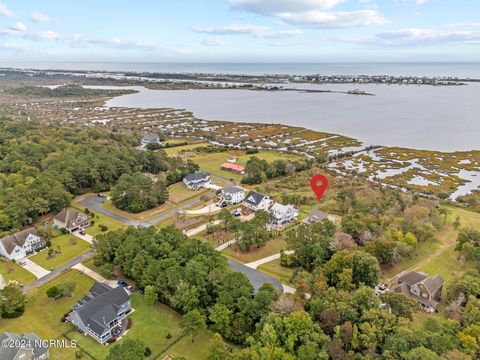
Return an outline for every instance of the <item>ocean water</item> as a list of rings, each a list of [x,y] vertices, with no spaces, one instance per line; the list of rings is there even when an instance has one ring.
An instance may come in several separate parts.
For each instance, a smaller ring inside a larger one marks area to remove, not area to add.
[[[417,62],[397,63],[391,62],[361,63],[161,63],[95,62],[19,62],[13,63],[0,60],[0,67],[8,67],[38,69],[51,69],[101,71],[119,71],[185,73],[219,73],[256,75],[271,74],[290,74],[303,75],[312,74],[335,75],[343,74],[348,75],[396,75],[419,76],[447,76],[480,79],[480,62]]]

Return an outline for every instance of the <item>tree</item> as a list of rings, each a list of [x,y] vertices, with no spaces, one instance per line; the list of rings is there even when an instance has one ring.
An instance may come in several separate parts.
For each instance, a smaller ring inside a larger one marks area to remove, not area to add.
[[[453,223],[454,229],[457,230],[460,228],[461,224],[460,218],[461,219],[459,215],[457,215]]]
[[[147,285],[145,288],[144,295],[145,302],[150,306],[154,306],[153,305],[158,299],[158,297],[155,286],[151,285]]]
[[[210,341],[208,349],[208,359],[211,360],[227,360],[231,358],[231,355],[226,346],[220,334],[216,333],[215,333]]]
[[[383,303],[387,304],[392,312],[394,314],[400,317],[406,318],[413,321],[413,313],[418,309],[418,305],[416,301],[404,295],[391,292],[384,292],[380,297]]]
[[[147,348],[145,344],[140,340],[136,339],[127,338],[120,344],[115,344],[110,350],[106,360],[141,360],[145,359],[147,353]]]
[[[11,283],[4,288],[0,291],[0,316],[4,318],[15,318],[21,316],[25,310],[26,296],[18,285]]]
[[[422,346],[417,348],[416,348],[409,351],[408,353],[403,356],[403,359],[408,360],[442,360],[442,357],[441,357],[431,350],[428,349]]]
[[[191,334],[192,338],[192,344],[194,341],[196,336],[201,330],[206,329],[206,322],[205,317],[198,309],[194,309],[184,315],[181,320],[180,325],[183,330],[184,334]]]
[[[455,251],[466,258],[466,260],[480,260],[480,231],[475,230],[471,229],[462,229],[459,233],[457,237],[457,242],[455,246]]]
[[[379,279],[380,269],[377,259],[373,256],[369,254],[362,251],[354,251],[352,258],[353,281],[357,286],[362,283],[368,286],[372,287],[377,284]]]

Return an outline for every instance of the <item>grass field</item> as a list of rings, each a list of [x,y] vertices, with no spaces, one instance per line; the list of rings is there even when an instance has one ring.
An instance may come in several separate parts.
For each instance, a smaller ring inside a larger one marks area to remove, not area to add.
[[[279,280],[284,284],[290,284],[291,282],[290,280],[296,270],[281,266],[279,258],[278,260],[274,260],[258,267],[257,269]]]
[[[35,280],[35,276],[26,270],[21,267],[21,266],[14,262],[0,261],[0,273],[3,277],[6,283],[10,281],[17,281],[22,284],[27,284]],[[7,271],[10,269],[10,272]]]
[[[99,234],[104,233],[100,228],[100,225],[104,225],[108,227],[108,228],[107,232],[117,230],[126,226],[122,223],[108,216],[106,216],[97,212],[95,212],[95,223],[94,225],[87,228],[84,230],[90,235],[95,236]]]
[[[198,196],[207,193],[211,190],[207,189],[200,189],[196,191],[193,191],[186,188],[183,182],[178,182],[178,183],[168,186],[169,194],[169,202],[173,202],[174,204],[178,204],[184,201]]]
[[[70,235],[62,235],[51,240],[51,247],[56,250],[59,245],[61,253],[50,259],[48,257],[48,248],[29,258],[32,261],[48,270],[52,268],[56,268],[66,263],[77,256],[91,249],[91,245],[85,241]]]
[[[164,149],[167,154],[170,155],[170,156],[179,154],[182,151],[188,151],[198,147],[210,145],[207,143],[198,143],[196,144],[192,144],[181,146],[173,147]]]
[[[70,270],[41,287],[31,289],[28,293],[28,300],[24,314],[18,318],[12,319],[2,319],[0,322],[0,333],[7,331],[18,333],[35,332],[41,339],[57,339],[61,338],[63,334],[71,330],[71,325],[67,324],[63,324],[60,320],[64,313],[68,312],[76,301],[87,293],[89,289],[93,284],[94,280],[87,276],[82,274],[76,270]],[[73,296],[55,300],[47,297],[45,293],[46,289],[50,287],[67,281],[71,281],[75,282],[76,286]],[[75,350],[71,349],[50,349],[51,355],[50,359],[56,359],[67,360],[75,358]]]
[[[229,247],[221,252],[229,257],[234,259],[243,263],[247,263],[261,259],[271,255],[279,253],[283,248],[283,250],[287,248],[287,244],[280,236],[269,241],[263,246],[259,248],[253,247],[247,252],[242,252],[239,250],[235,250],[234,246]]]

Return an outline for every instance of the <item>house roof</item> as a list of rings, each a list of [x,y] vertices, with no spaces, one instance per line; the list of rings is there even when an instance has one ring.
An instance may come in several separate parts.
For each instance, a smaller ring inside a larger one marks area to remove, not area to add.
[[[19,341],[19,343],[24,342],[28,343],[30,340],[30,344],[37,345],[32,348],[34,357],[35,358],[39,357],[49,351],[48,347],[42,347],[40,341],[41,339],[33,333],[28,333],[19,335],[14,333],[6,332],[0,335],[0,342],[4,340],[10,340]],[[20,349],[26,349],[25,347],[9,346],[0,346],[0,359],[5,360],[12,360],[16,358],[16,356]]]
[[[233,194],[241,192],[243,193],[245,191],[242,188],[234,186],[230,186],[222,189],[222,193],[227,195],[229,194]]]
[[[159,142],[160,140],[160,138],[158,136],[154,135],[149,135],[151,136],[146,136],[141,140],[144,142]]]
[[[85,220],[85,218],[88,218],[86,214],[82,212],[75,209],[73,209],[65,208],[54,217],[54,220],[55,219],[65,224],[66,224],[67,228],[72,228],[76,226],[81,222]]]
[[[18,246],[23,247],[29,235],[32,234],[39,237],[38,231],[35,228],[31,227],[21,231],[4,237],[0,239],[0,241],[8,254],[11,254],[17,245]]]
[[[432,294],[444,285],[444,280],[441,276],[437,274],[438,275],[428,277],[421,281],[420,284],[423,284],[429,293]]]
[[[309,212],[308,217],[314,220],[320,221],[326,218],[328,218],[328,213],[325,212],[317,209],[313,209]]]
[[[262,194],[254,191],[250,191],[252,192],[249,192],[244,200],[244,202],[254,206],[258,206],[262,201],[264,198],[268,198],[268,196]]]
[[[398,279],[398,283],[405,283],[409,286],[411,286],[427,278],[429,276],[426,274],[421,272],[411,271],[401,275]]]
[[[185,176],[184,178],[187,182],[191,182],[206,181],[210,176],[208,173],[204,172],[194,172],[196,173],[191,173]]]
[[[123,287],[119,286],[113,289],[105,284],[101,284],[97,282],[90,288],[90,293],[92,296],[83,298],[78,304],[80,305],[75,310],[85,325],[99,335],[103,334],[109,328],[108,324],[112,321],[117,318],[118,311],[121,305],[125,303],[130,299]]]
[[[274,203],[270,209],[268,210],[277,218],[281,218],[287,211],[291,210],[295,213],[296,210],[291,204],[285,205],[278,203]]]
[[[231,170],[237,172],[244,172],[245,170],[245,168],[239,165],[233,164],[229,162],[226,162],[222,164],[221,167],[223,169]]]

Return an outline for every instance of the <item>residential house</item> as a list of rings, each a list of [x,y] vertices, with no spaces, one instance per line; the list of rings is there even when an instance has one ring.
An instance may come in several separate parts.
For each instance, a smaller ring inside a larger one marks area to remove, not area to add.
[[[421,304],[422,308],[430,312],[435,310],[438,303],[442,297],[442,291],[444,283],[444,279],[439,275],[429,276],[425,273],[414,271],[410,271],[400,276],[397,281],[397,285],[392,289],[396,293],[401,293],[412,298]]]
[[[235,157],[229,157],[227,160],[227,162],[232,163],[236,163],[238,159]]]
[[[87,295],[74,305],[73,309],[69,316],[70,321],[82,332],[89,335],[102,344],[106,342],[111,338],[120,334],[125,330],[122,321],[132,310],[130,298],[124,288],[120,286],[113,288],[103,283],[96,282],[92,287]]]
[[[226,162],[221,165],[221,169],[227,171],[243,175],[245,172],[245,168],[239,165],[234,164],[229,162]]]
[[[191,190],[195,190],[206,187],[207,186],[211,184],[211,180],[210,175],[204,172],[197,172],[186,175],[183,180],[183,181],[186,187]]]
[[[49,358],[49,349],[44,342],[33,333],[28,333],[19,335],[14,333],[6,332],[0,335],[0,342],[3,346],[0,346],[0,360],[44,360]]]
[[[271,200],[269,196],[254,191],[250,191],[247,195],[243,201],[243,206],[248,210],[250,210],[254,212],[260,210],[268,211],[268,210],[272,204],[273,201]]]
[[[66,229],[70,233],[71,233],[77,230],[81,230],[89,226],[89,222],[87,214],[77,210],[73,209],[66,208],[64,209],[54,217],[54,224],[60,229]]]
[[[309,213],[306,219],[304,219],[301,223],[307,225],[311,223],[324,221],[322,220],[327,219],[333,222],[335,222],[335,218],[327,213],[317,209],[312,209]]]
[[[4,237],[0,239],[0,254],[9,260],[17,260],[25,257],[29,254],[34,252],[46,246],[46,242],[41,239],[36,229],[30,226],[29,228],[13,234]]]
[[[272,220],[271,225],[273,226],[284,225],[289,223],[295,219],[298,215],[299,211],[291,205],[283,205],[279,203],[274,203],[269,210],[272,216]]]
[[[161,142],[161,141],[158,135],[148,135],[150,136],[145,136],[145,137],[141,139],[141,146],[144,147],[145,147],[150,144],[160,144]]]
[[[240,203],[244,200],[245,196],[245,194],[244,189],[234,186],[229,186],[231,187],[223,188],[220,193],[220,198],[218,203],[220,206],[224,206],[236,204]]]

